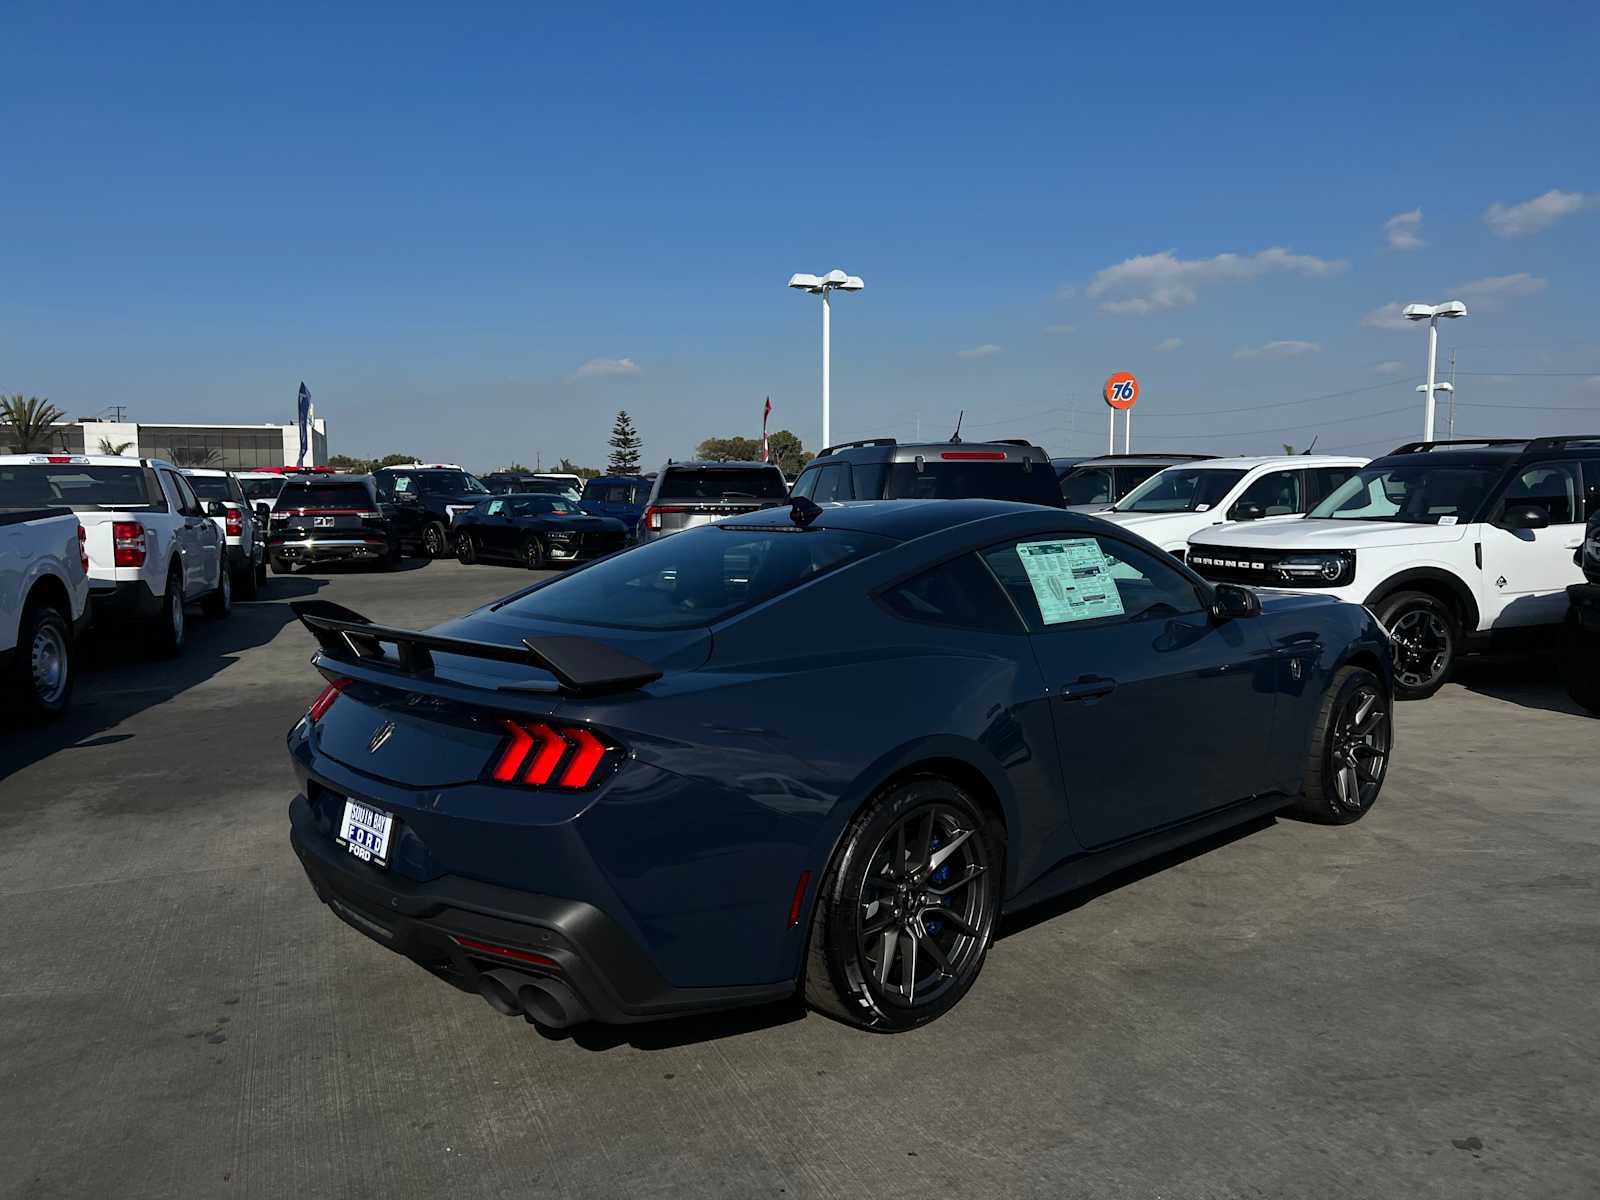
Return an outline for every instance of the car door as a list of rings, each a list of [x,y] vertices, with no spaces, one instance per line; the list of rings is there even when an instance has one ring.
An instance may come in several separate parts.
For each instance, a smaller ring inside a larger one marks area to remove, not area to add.
[[[1492,622],[1498,628],[1560,623],[1567,609],[1566,585],[1583,582],[1582,572],[1574,562],[1574,554],[1584,540],[1582,471],[1577,461],[1548,460],[1525,465],[1514,472],[1481,528],[1484,591],[1493,599],[1499,615]],[[1500,523],[1509,509],[1536,508],[1545,513],[1550,524],[1542,529],[1505,529]]]
[[[1066,798],[1074,829],[1085,847],[1103,846],[1265,792],[1273,782],[1266,754],[1272,725],[1276,674],[1267,637],[1250,618],[1218,622],[1210,614],[1209,591],[1168,560],[1119,538],[1075,531],[1032,537],[987,549],[982,555],[1022,614],[1049,691]]]
[[[203,514],[192,490],[177,472],[163,469],[161,473],[168,491],[176,521],[174,536],[180,558],[184,595],[190,599],[211,588],[210,567],[206,557],[202,526],[215,530],[215,524]]]
[[[514,556],[517,552],[515,527],[515,514],[519,507],[526,507],[527,502],[501,498],[481,504],[473,512],[474,528],[480,539],[480,543],[491,556],[500,557]]]
[[[1299,516],[1307,512],[1304,470],[1297,468],[1264,472],[1248,482],[1226,512],[1228,520],[1245,519],[1243,514],[1248,505],[1259,511],[1259,516],[1251,519],[1272,519]]]
[[[388,472],[378,476],[379,498],[382,510],[394,529],[398,539],[406,543],[414,543],[420,540],[420,533],[425,517],[416,488],[415,478],[408,474]]]

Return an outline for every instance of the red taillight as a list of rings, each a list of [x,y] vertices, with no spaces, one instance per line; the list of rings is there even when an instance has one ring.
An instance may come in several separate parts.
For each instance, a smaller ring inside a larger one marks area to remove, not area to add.
[[[86,576],[87,575],[90,563],[86,548],[86,531],[80,523],[78,530],[78,547],[81,565]]]
[[[451,939],[460,947],[472,953],[482,954],[559,970],[559,964],[548,956],[509,947],[503,947],[451,934]]]
[[[948,460],[975,461],[980,460],[984,461],[1003,460],[1007,457],[1005,452],[994,452],[962,451],[960,452],[941,452],[941,459]]]
[[[115,567],[140,567],[145,563],[147,552],[146,532],[141,523],[117,521],[112,523],[113,551],[113,559]]]
[[[662,529],[662,513],[682,513],[690,510],[682,506],[651,506],[645,510],[642,519],[648,529],[657,530]]]
[[[621,758],[622,750],[585,728],[538,723],[521,724],[503,719],[500,724],[508,739],[497,753],[490,768],[490,777],[497,782],[577,790],[591,786],[606,774],[603,768]]]
[[[312,723],[316,723],[324,716],[346,687],[353,682],[348,678],[339,678],[329,683],[318,695],[312,703],[307,713],[307,719]]]
[[[47,456],[46,461],[51,464],[70,464],[72,460],[70,456]]]
[[[225,535],[231,537],[237,537],[242,535],[242,515],[240,509],[231,506],[226,509],[225,516]]]

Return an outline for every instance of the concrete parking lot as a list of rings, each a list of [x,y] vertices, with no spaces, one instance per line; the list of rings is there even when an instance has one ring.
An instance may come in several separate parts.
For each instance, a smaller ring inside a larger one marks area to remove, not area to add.
[[[684,1196],[1575,1197],[1600,1195],[1600,804],[1594,793],[1598,725],[1578,714],[1538,663],[1477,662],[1434,700],[1399,709],[1395,763],[1376,811],[1351,829],[1268,821],[1008,924],[974,992],[949,1016],[910,1036],[868,1036],[794,1006],[552,1039],[359,937],[316,901],[285,839],[292,783],[282,738],[319,687],[286,600],[315,593],[394,624],[425,626],[527,582],[516,569],[414,563],[395,576],[330,573],[279,578],[226,622],[193,621],[187,654],[175,664],[146,662],[128,646],[98,644],[64,724],[0,736],[0,1196]]]

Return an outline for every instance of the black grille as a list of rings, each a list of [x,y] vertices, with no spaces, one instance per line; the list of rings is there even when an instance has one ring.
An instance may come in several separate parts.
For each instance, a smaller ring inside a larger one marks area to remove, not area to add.
[[[1353,579],[1353,551],[1309,551],[1199,545],[1190,545],[1185,562],[1207,580],[1259,586],[1301,589],[1337,587]],[[1339,573],[1331,578],[1321,573],[1309,573],[1303,570],[1285,570],[1282,565],[1285,559],[1303,563],[1309,558],[1337,560],[1341,565]]]

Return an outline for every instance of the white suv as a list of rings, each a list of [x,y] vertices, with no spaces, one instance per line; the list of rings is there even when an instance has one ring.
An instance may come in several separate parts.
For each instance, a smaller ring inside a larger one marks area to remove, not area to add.
[[[1567,613],[1566,586],[1583,581],[1573,553],[1583,543],[1585,514],[1600,511],[1600,437],[1413,443],[1371,462],[1299,521],[1205,529],[1190,537],[1188,565],[1209,579],[1272,589],[1311,590],[1367,605],[1394,639],[1396,694],[1402,698],[1425,698],[1442,686],[1461,652],[1489,643],[1522,641],[1557,633]]]
[[[99,455],[0,455],[0,467],[11,491],[32,506],[68,509],[76,513],[85,535],[91,608],[95,623],[121,617],[135,620],[147,629],[147,643],[160,656],[177,656],[185,641],[185,603],[200,600],[210,616],[226,617],[232,607],[232,575],[227,569],[223,532],[206,514],[200,500],[176,467],[162,460]]]
[[[265,528],[244,492],[238,478],[226,469],[184,469],[183,473],[210,516],[224,534],[228,564],[233,574],[235,591],[245,599],[253,599],[266,578]]]
[[[1275,522],[1302,516],[1346,481],[1369,460],[1358,457],[1300,455],[1222,458],[1171,466],[1146,479],[1108,510],[1093,514],[1137,534],[1180,559],[1184,557],[1190,537],[1204,529],[1229,522],[1248,521]]]

